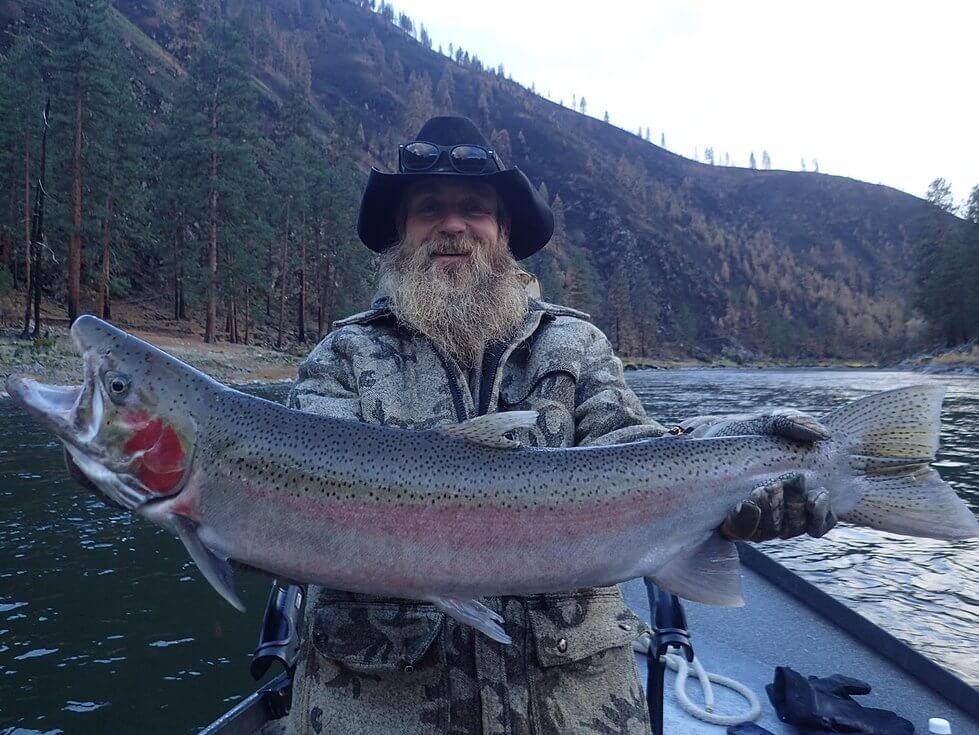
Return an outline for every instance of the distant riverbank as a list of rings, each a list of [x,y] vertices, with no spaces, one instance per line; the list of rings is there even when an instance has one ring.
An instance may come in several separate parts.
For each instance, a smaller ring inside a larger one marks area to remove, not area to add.
[[[923,352],[906,359],[895,365],[895,369],[900,369],[939,374],[952,374],[979,375],[979,343],[971,341],[954,348],[940,349]]]
[[[314,344],[291,344],[283,352],[264,345],[245,345],[219,341],[208,345],[192,326],[159,320],[156,328],[147,322],[121,326],[220,381],[238,385],[284,382],[294,379],[298,364]],[[697,357],[670,354],[662,358],[622,358],[626,370],[693,368],[738,368],[742,369],[791,368],[839,368],[861,369],[886,368],[931,373],[979,375],[979,344],[970,343],[953,349],[924,352],[899,362],[884,365],[865,360],[829,359],[798,359],[794,360],[756,359],[737,362],[725,357],[701,355]],[[8,374],[23,374],[57,384],[79,383],[82,376],[81,362],[75,351],[65,326],[53,324],[44,328],[45,337],[35,340],[19,339],[19,328],[0,326],[0,395],[4,395],[3,382]]]
[[[198,335],[184,335],[125,327],[130,331],[221,382],[240,385],[289,381],[295,378],[297,366],[302,358],[299,354],[252,345],[233,344],[228,342],[204,343]],[[4,394],[2,386],[8,374],[22,374],[56,384],[71,384],[80,382],[82,377],[82,363],[72,344],[66,328],[57,326],[44,329],[47,337],[36,340],[23,340],[18,337],[18,330],[11,328],[0,329],[0,395]]]

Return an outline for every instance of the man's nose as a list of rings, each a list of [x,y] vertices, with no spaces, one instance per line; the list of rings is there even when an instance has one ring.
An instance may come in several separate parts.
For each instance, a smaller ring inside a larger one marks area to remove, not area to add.
[[[467,228],[466,220],[457,211],[450,211],[442,220],[439,227],[439,231],[444,234],[455,235],[459,235],[465,232]]]

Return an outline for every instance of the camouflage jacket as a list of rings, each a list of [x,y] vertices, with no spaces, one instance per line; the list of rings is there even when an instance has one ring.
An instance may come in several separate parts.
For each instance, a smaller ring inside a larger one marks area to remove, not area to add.
[[[415,734],[648,733],[648,718],[630,644],[645,628],[643,622],[626,607],[616,587],[523,597],[490,598],[483,601],[505,617],[504,627],[515,643],[505,647],[447,617],[428,603],[374,597],[311,587],[303,625],[303,646],[296,672],[288,731],[291,735],[328,733]],[[628,441],[664,433],[664,427],[648,420],[635,394],[625,385],[622,367],[605,336],[578,311],[533,300],[524,324],[510,342],[488,347],[480,370],[464,371],[428,339],[398,323],[381,298],[367,311],[341,321],[303,362],[288,401],[292,407],[311,412],[408,428],[426,428],[459,422],[483,413],[527,409],[539,411],[537,426],[525,440],[535,446],[567,446]]]

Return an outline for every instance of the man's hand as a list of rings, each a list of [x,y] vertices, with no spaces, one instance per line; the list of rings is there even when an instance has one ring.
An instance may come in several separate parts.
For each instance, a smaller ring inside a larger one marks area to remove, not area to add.
[[[830,438],[830,431],[813,417],[805,413],[792,409],[779,409],[769,413],[697,416],[683,421],[680,425],[684,435],[697,438],[744,435],[768,435],[805,443],[809,443]]]
[[[777,538],[787,539],[807,533],[815,537],[821,537],[836,525],[837,519],[831,508],[829,495],[825,488],[806,489],[804,475],[797,474],[757,488],[729,514],[720,528],[721,535],[732,540],[765,541]]]
[[[720,529],[722,535],[733,540],[747,540],[758,542],[778,538],[786,539],[805,534],[820,538],[838,522],[830,506],[829,495],[825,488],[806,489],[804,475],[798,474],[785,477],[756,489],[728,515]],[[769,413],[695,417],[681,423],[684,435],[699,438],[744,435],[769,435],[808,445],[828,438],[831,432],[810,415],[791,409],[781,409]]]

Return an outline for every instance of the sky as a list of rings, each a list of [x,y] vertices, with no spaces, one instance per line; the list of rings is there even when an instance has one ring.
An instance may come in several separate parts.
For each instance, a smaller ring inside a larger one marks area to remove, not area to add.
[[[728,153],[732,165],[748,166],[748,154],[768,151],[775,169],[812,170],[816,158],[819,171],[887,185],[923,197],[930,181],[941,176],[951,183],[955,199],[961,203],[979,181],[979,2],[931,0],[918,2],[863,0],[804,2],[788,0],[621,0],[610,2],[559,2],[545,0],[395,0],[392,7],[427,27],[436,49],[453,42],[494,67],[501,62],[512,79],[570,107],[573,95],[586,98],[588,114],[601,119],[607,109],[611,123],[632,132],[649,127],[654,144],[664,135],[667,149],[690,158],[712,146],[718,160]]]

